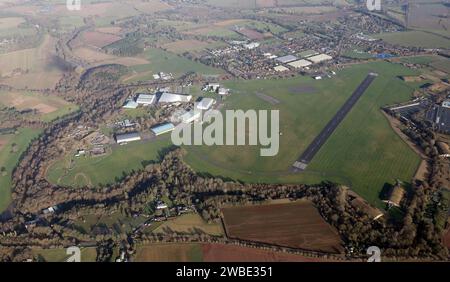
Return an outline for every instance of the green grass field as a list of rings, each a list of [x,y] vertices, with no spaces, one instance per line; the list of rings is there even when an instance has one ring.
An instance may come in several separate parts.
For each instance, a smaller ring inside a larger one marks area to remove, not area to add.
[[[63,159],[59,160],[52,165],[48,171],[47,177],[50,182],[57,184],[78,187],[86,185],[110,184],[115,182],[116,179],[120,178],[134,170],[138,170],[144,167],[142,162],[149,161],[155,161],[159,160],[159,151],[163,148],[170,146],[169,134],[164,137],[153,142],[135,142],[113,148],[112,153],[101,157],[83,157],[77,158],[72,155],[67,156]],[[74,162],[70,165],[72,159]]]
[[[27,128],[20,128],[18,134],[12,135],[0,135],[0,138],[8,142],[6,144],[0,151],[0,167],[5,167],[6,171],[6,175],[0,175],[0,212],[4,211],[7,208],[11,201],[11,174],[18,162],[20,155],[25,151],[29,144],[32,139],[36,138],[39,134],[40,130],[31,129]],[[16,144],[16,151],[12,153],[13,144]]]
[[[385,183],[393,183],[397,177],[407,182],[410,181],[419,163],[419,157],[393,132],[385,118],[380,111],[380,106],[407,100],[414,89],[395,77],[401,74],[414,74],[415,72],[398,65],[382,62],[358,65],[339,72],[337,77],[317,82],[307,78],[297,78],[284,81],[255,81],[232,83],[228,86],[237,91],[226,102],[226,109],[280,109],[280,151],[277,156],[269,158],[259,157],[259,147],[244,146],[240,148],[223,146],[219,147],[187,147],[188,153],[186,160],[196,171],[250,182],[316,183],[322,180],[331,180],[350,185],[359,193],[372,203],[381,206],[378,195]],[[380,75],[313,160],[307,171],[301,174],[288,174],[289,168],[366,76],[369,71],[377,71]],[[281,103],[274,107],[256,96],[257,91],[278,99]],[[315,93],[294,94],[291,89],[296,86],[309,86],[317,89]]]
[[[388,43],[411,47],[434,48],[450,48],[450,40],[440,36],[428,33],[421,31],[406,31],[408,32],[403,32],[387,33],[375,35],[372,37],[382,39]]]
[[[380,106],[408,100],[415,88],[399,79],[399,75],[415,75],[419,73],[395,64],[384,62],[377,62],[351,66],[344,70],[339,71],[336,77],[319,81],[306,77],[278,80],[232,81],[225,85],[233,90],[233,94],[224,100],[225,109],[280,109],[280,151],[276,157],[259,157],[259,147],[247,146],[218,146],[214,147],[202,146],[186,146],[186,161],[196,172],[248,182],[288,183],[300,183],[313,184],[325,180],[351,185],[355,191],[377,206],[381,206],[378,195],[385,183],[393,183],[397,178],[409,183],[419,163],[419,158],[394,132],[380,110]],[[84,178],[90,179],[93,184],[113,182],[124,173],[142,167],[141,162],[145,160],[157,160],[157,151],[170,144],[169,134],[166,139],[151,143],[133,143],[126,146],[115,148],[111,156],[100,158],[76,159],[73,168],[66,170],[69,157],[56,163],[50,170],[48,175],[49,181],[66,185],[75,185]],[[370,71],[377,71],[380,75],[374,82],[313,160],[306,172],[299,174],[290,173],[289,168],[337,111]],[[281,103],[273,105],[258,97],[255,93],[262,93],[276,98]]]
[[[153,80],[153,75],[160,72],[171,73],[176,77],[178,77],[189,72],[194,72],[206,75],[210,75],[223,74],[222,70],[201,64],[169,52],[167,52],[161,49],[150,49],[144,52],[143,56],[150,61],[150,64],[139,65],[130,67],[132,74],[125,77],[123,80],[129,83],[146,80]]]
[[[47,262],[65,262],[69,257],[66,252],[66,249],[59,248],[57,249],[48,249],[36,248],[31,251],[35,255],[33,256],[38,256],[42,258]],[[97,254],[96,253],[96,249],[94,248],[88,247],[90,248],[81,248],[81,262],[95,262]]]

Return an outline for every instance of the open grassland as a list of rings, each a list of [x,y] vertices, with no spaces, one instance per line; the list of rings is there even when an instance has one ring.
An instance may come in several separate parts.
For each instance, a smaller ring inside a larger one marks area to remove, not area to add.
[[[51,249],[33,248],[32,252],[34,256],[45,260],[45,262],[64,262],[71,256],[66,254],[66,249],[59,248],[55,249]],[[97,254],[96,252],[96,248],[92,247],[87,248],[81,248],[81,262],[95,262]]]
[[[291,203],[248,206],[232,207],[222,209],[227,236],[244,240],[260,242],[276,245],[294,248],[333,253],[340,253],[343,251],[342,242],[336,230],[322,219],[319,213],[312,203],[308,201],[300,201]]]
[[[157,233],[164,233],[165,230],[169,230],[177,232],[192,232],[196,230],[201,230],[206,233],[212,235],[222,235],[223,231],[220,225],[215,223],[209,224],[202,219],[199,215],[195,213],[186,214],[165,222],[152,232]]]
[[[178,54],[182,54],[186,52],[195,52],[202,51],[206,49],[212,49],[216,48],[220,46],[224,46],[224,44],[219,42],[211,41],[208,42],[195,40],[179,40],[181,41],[177,41],[165,44],[161,47],[166,50],[173,53]]]
[[[412,47],[435,48],[450,48],[450,40],[440,36],[425,32],[421,31],[407,31],[405,32],[383,33],[384,34],[373,35],[373,37],[381,39],[389,43],[404,46]]]
[[[408,100],[414,89],[396,77],[400,75],[412,75],[417,73],[401,66],[383,62],[375,63],[356,65],[340,71],[335,78],[318,81],[303,77],[285,80],[277,80],[238,82],[232,82],[226,85],[235,91],[225,101],[225,109],[268,109],[278,109],[280,113],[280,149],[278,155],[271,157],[260,157],[259,147],[243,146],[187,146],[186,161],[198,172],[237,179],[248,182],[293,183],[317,183],[323,180],[330,180],[349,185],[372,204],[380,206],[379,194],[385,183],[392,183],[397,179],[409,182],[419,164],[419,158],[393,131],[380,111],[380,106]],[[371,70],[380,74],[329,140],[325,144],[305,172],[298,174],[288,173],[289,168],[342,105]],[[273,105],[261,99],[257,92],[277,99],[281,103]]]
[[[121,178],[134,170],[138,170],[144,167],[143,163],[155,161],[159,161],[159,151],[163,148],[170,146],[170,140],[167,138],[161,138],[156,141],[146,142],[135,142],[120,146],[115,146],[109,154],[105,156],[95,157],[83,157],[77,158],[70,154],[64,158],[57,161],[48,169],[47,176],[49,181],[56,184],[70,186],[79,187],[87,185],[110,184]]]
[[[25,128],[19,129],[17,134],[11,135],[0,135],[0,143],[4,145],[0,145],[0,168],[3,167],[5,168],[5,173],[0,173],[0,212],[4,211],[10,203],[11,199],[11,180],[12,172],[19,160],[20,155],[25,151],[29,144],[31,140],[37,137],[40,132],[40,130]]]
[[[196,62],[190,60],[172,53],[159,49],[149,49],[144,52],[143,57],[151,63],[130,67],[130,73],[123,78],[123,81],[128,83],[146,80],[154,80],[152,75],[161,72],[172,73],[176,78],[189,72],[195,72],[199,74],[208,75],[222,74],[224,72],[220,69],[218,69]]]
[[[126,66],[136,66],[145,65],[149,63],[145,58],[135,57],[123,57],[107,54],[103,52],[93,49],[95,48],[83,47],[79,47],[74,49],[73,53],[78,57],[90,64],[90,65],[95,66],[107,64],[120,64]]]

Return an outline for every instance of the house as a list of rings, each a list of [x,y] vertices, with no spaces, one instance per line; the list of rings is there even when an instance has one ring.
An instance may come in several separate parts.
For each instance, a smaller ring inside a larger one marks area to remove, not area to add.
[[[214,99],[210,98],[202,98],[200,102],[196,105],[196,108],[200,110],[207,110],[211,108],[216,102]]]
[[[116,140],[117,144],[122,144],[130,142],[137,141],[141,140],[141,136],[136,132],[131,132],[133,133],[129,133],[116,135]]]

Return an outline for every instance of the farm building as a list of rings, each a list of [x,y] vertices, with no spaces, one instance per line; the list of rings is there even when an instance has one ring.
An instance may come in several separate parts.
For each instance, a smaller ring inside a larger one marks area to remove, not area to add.
[[[215,103],[216,101],[214,99],[210,98],[202,98],[200,102],[197,104],[196,108],[200,110],[207,110],[211,108]]]
[[[209,83],[205,85],[202,90],[205,91],[210,91],[215,92],[220,88],[220,84],[218,83]]]
[[[292,62],[297,60],[299,59],[295,56],[291,55],[287,55],[287,56],[280,57],[276,59],[278,61],[284,64],[287,63]]]
[[[308,58],[308,60],[314,63],[319,63],[329,60],[333,59],[332,58],[331,56],[324,54],[319,54],[321,55],[316,55]]]
[[[356,209],[368,215],[372,220],[376,220],[384,216],[383,212],[382,212],[378,209],[372,206],[365,200],[357,194],[355,192],[348,190],[348,195],[350,204]]]
[[[450,100],[447,100],[442,103],[442,107],[446,108],[450,108]]]
[[[127,143],[130,142],[137,141],[141,140],[141,136],[136,132],[132,132],[134,133],[129,133],[116,135],[116,142],[119,144]]]
[[[312,64],[311,62],[307,60],[301,59],[302,60],[295,61],[288,64],[290,66],[296,68],[303,68],[308,66]]]
[[[134,101],[135,100],[130,99],[128,100],[127,100],[123,107],[123,108],[130,109],[135,109],[140,105]]]
[[[228,95],[230,92],[230,90],[226,88],[220,87],[218,90],[218,94],[221,95]]]
[[[136,102],[141,105],[149,105],[153,104],[156,98],[156,96],[155,95],[147,94],[139,94],[138,98],[137,98]]]
[[[437,127],[438,131],[448,134],[450,134],[450,107],[447,107],[441,106],[436,109],[435,123]]]
[[[397,181],[396,185],[392,187],[392,188],[389,192],[388,198],[387,199],[382,202],[384,202],[391,206],[394,206],[399,207],[401,202],[404,197],[406,193],[401,181]]]
[[[441,157],[450,157],[450,149],[448,144],[443,142],[437,142],[436,144]]]
[[[152,128],[151,129],[152,132],[157,136],[173,131],[175,128],[173,124],[171,123],[164,123],[166,124],[159,125]]]
[[[181,121],[184,123],[190,123],[195,121],[201,118],[201,113],[200,111],[196,111],[192,110],[188,112],[187,112],[180,117]]]
[[[286,67],[281,65],[279,66],[274,67],[274,70],[278,72],[282,72],[290,70]]]
[[[167,93],[163,93],[159,99],[159,103],[168,103],[185,102],[189,102],[192,98],[192,96],[190,95],[179,94]]]

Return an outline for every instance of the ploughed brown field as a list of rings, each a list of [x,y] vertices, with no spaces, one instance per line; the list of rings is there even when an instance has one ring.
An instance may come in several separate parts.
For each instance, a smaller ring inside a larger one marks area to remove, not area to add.
[[[214,244],[202,244],[203,256],[203,261],[206,262],[319,262],[332,261],[327,259],[309,257],[293,254],[284,253],[246,247],[232,245]]]
[[[273,204],[254,206],[248,206],[225,208],[222,210],[226,232],[229,237],[244,240],[266,243],[280,246],[331,253],[340,253],[343,251],[342,242],[337,231],[322,218],[317,210],[311,202],[307,201],[298,201],[296,202],[281,204]]]

